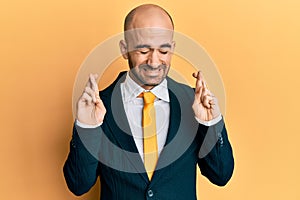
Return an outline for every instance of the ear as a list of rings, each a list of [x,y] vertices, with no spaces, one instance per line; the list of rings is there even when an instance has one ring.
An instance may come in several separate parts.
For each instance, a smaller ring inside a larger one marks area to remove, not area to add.
[[[175,47],[176,46],[176,42],[174,41],[172,41],[171,48],[171,52],[174,53]]]
[[[125,40],[121,40],[119,43],[120,51],[124,59],[128,59],[128,54],[126,41]]]

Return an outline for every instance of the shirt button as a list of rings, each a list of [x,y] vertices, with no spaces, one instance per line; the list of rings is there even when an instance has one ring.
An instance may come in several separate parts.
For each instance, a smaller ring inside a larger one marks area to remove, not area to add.
[[[152,190],[148,190],[148,195],[149,197],[153,197],[154,194]]]

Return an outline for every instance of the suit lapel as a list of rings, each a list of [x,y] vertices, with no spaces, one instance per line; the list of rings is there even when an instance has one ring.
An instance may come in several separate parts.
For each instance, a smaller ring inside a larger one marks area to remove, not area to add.
[[[158,178],[164,173],[167,168],[165,168],[167,163],[171,164],[172,161],[168,159],[172,159],[172,151],[173,150],[164,148],[168,146],[168,145],[176,135],[177,133],[181,118],[181,111],[179,102],[174,93],[170,90],[169,89],[170,105],[170,116],[169,127],[166,142],[162,151],[159,157],[155,173],[154,174],[151,183],[151,185],[155,184],[156,181],[160,179]]]
[[[170,103],[170,116],[169,127],[166,142],[164,146],[168,145],[170,142],[175,136],[179,126],[181,118],[181,114],[180,105],[177,98],[176,97],[174,93],[170,90],[169,89]]]
[[[123,77],[118,80],[112,92],[109,104],[111,110],[107,111],[109,116],[107,120],[112,133],[116,139],[116,141],[121,148],[125,151],[124,153],[128,158],[128,159],[134,167],[136,172],[138,172],[147,183],[149,181],[146,173],[144,165],[140,156],[133,137],[131,131],[127,118],[124,107],[121,94],[120,83],[122,83]]]
[[[161,153],[157,165],[156,170],[151,181],[151,185],[155,184],[160,178],[164,173],[168,172],[171,168],[166,166],[171,165],[179,159],[183,155],[193,142],[197,132],[198,124],[195,119],[193,113],[192,109],[192,105],[194,98],[194,92],[190,88],[181,85],[168,78],[168,83],[170,102],[170,118],[168,134],[164,148]]]

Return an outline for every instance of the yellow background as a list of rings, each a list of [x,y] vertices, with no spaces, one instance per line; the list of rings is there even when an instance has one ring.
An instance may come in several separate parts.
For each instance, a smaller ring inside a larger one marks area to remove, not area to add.
[[[242,1],[238,0],[210,1],[173,1],[156,1],[173,15],[176,30],[193,38],[205,48],[218,66],[226,89],[226,121],[233,147],[236,163],[233,177],[225,188],[215,187],[200,175],[198,179],[198,199],[250,199],[295,200],[300,199],[299,187],[300,149],[299,107],[300,71],[300,0],[262,0]],[[130,9],[145,1],[108,1],[82,0],[22,1],[13,0],[0,2],[0,67],[0,122],[1,126],[0,155],[0,198],[8,200],[25,199],[63,200],[68,199],[99,199],[98,185],[87,194],[79,198],[74,197],[67,189],[62,173],[62,167],[67,155],[72,125],[72,89],[77,72],[84,59],[95,46],[109,37],[122,31],[123,18]]]

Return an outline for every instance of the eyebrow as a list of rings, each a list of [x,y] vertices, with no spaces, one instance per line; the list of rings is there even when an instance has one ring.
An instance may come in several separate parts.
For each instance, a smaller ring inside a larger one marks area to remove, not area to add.
[[[149,48],[150,50],[151,46],[146,44],[142,44],[140,45],[135,46],[136,49]],[[168,43],[167,43],[160,45],[159,49],[160,48],[171,48],[171,45]]]
[[[160,45],[160,48],[171,48],[171,44],[167,43]]]

